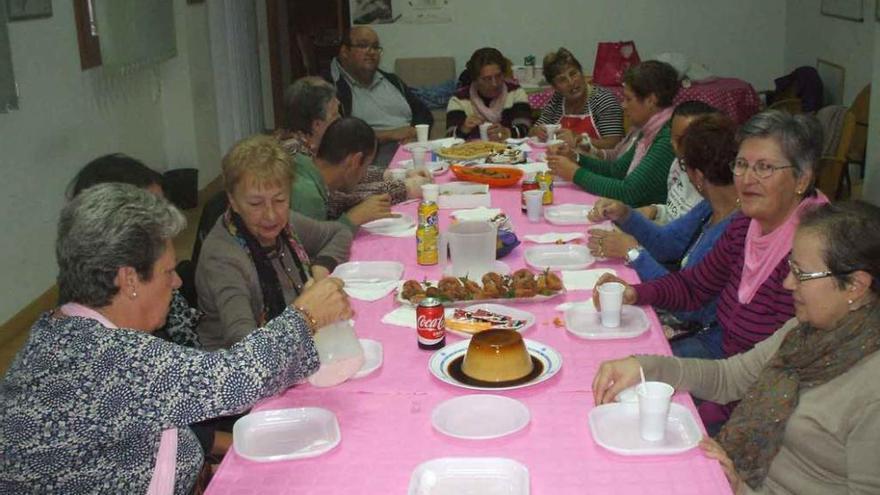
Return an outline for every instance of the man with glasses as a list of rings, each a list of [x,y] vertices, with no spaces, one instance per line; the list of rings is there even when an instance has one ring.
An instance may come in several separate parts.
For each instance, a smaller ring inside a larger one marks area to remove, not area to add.
[[[376,165],[386,166],[395,152],[398,144],[413,140],[416,136],[414,124],[433,124],[433,118],[429,110],[397,76],[379,69],[382,50],[377,34],[370,27],[356,26],[344,36],[338,55],[331,63],[328,80],[335,84],[343,116],[355,116],[367,122],[375,131],[380,144],[376,159]]]

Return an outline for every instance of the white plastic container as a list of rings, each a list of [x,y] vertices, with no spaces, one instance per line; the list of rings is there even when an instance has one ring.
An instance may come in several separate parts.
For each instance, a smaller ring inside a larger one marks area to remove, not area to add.
[[[457,209],[462,208],[491,207],[491,197],[488,185],[465,182],[451,182],[439,185],[438,207],[442,209]]]
[[[365,359],[363,349],[357,337],[351,324],[347,321],[341,321],[322,328],[317,331],[314,338],[321,364],[319,370],[308,378],[309,383],[317,387],[328,387],[340,384],[352,377],[361,369]]]

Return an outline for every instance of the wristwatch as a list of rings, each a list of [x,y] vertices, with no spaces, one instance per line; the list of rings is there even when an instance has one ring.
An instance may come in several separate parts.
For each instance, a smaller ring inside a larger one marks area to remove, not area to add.
[[[636,248],[632,248],[627,251],[626,256],[626,264],[632,264],[637,260],[643,250],[637,246]]]

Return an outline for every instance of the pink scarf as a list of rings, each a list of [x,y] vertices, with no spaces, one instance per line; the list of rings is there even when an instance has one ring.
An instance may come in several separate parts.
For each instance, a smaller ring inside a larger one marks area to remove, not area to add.
[[[163,431],[161,438],[155,466],[147,492],[148,495],[170,495],[174,493],[176,470],[176,464],[178,433],[176,428],[171,428]],[[97,311],[77,303],[66,303],[60,308],[63,313],[69,316],[75,316],[93,319],[107,328],[114,329],[119,328]]]
[[[483,103],[483,99],[478,92],[475,84],[471,84],[469,90],[469,94],[472,105],[478,114],[483,117],[486,121],[494,123],[500,123],[504,106],[508,92],[506,83],[502,84],[502,92],[490,102],[489,108]]]
[[[791,250],[794,235],[802,214],[806,209],[829,202],[827,197],[817,190],[817,195],[813,197],[807,197],[803,199],[792,214],[786,219],[784,223],[766,235],[761,235],[761,228],[758,222],[752,218],[750,222],[746,238],[743,270],[738,291],[738,301],[742,304],[749,304],[756,293],[782,260]]]
[[[657,134],[661,129],[670,119],[675,108],[671,106],[653,115],[641,129],[641,135],[637,143],[633,157],[627,172],[627,176],[635,170],[647,153]]]

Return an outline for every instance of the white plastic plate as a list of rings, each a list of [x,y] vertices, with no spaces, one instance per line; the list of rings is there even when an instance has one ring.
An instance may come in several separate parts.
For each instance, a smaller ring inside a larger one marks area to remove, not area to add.
[[[445,457],[424,462],[415,469],[409,482],[408,495],[527,495],[531,492],[528,469],[517,461],[506,458],[478,457]]]
[[[435,429],[444,434],[455,438],[479,440],[496,438],[511,434],[525,427],[530,422],[530,413],[526,405],[516,399],[490,394],[473,394],[458,397],[445,401],[435,407],[432,413],[431,422]]]
[[[551,141],[546,142],[542,141],[535,137],[529,139],[528,144],[530,147],[539,148],[545,148],[551,146],[551,145],[562,144],[564,141],[558,139]]]
[[[426,168],[435,176],[441,175],[445,173],[449,170],[449,163],[446,161],[430,161],[425,163]],[[409,169],[413,167],[413,160],[403,160],[398,163],[400,168]]]
[[[312,407],[260,411],[248,414],[235,422],[233,429],[233,446],[240,456],[253,461],[264,462],[315,457],[332,449],[339,443],[341,436],[338,423],[335,414],[327,409]]]
[[[341,264],[336,267],[331,275],[341,279],[348,285],[370,284],[394,281],[398,281],[402,278],[404,271],[404,266],[402,263],[389,261],[355,261]]]
[[[549,223],[557,225],[586,225],[591,223],[588,218],[588,214],[594,205],[566,204],[556,205],[544,207],[544,217]]]
[[[529,247],[524,251],[524,259],[528,265],[541,270],[549,269],[554,270],[578,270],[586,268],[595,262],[595,258],[591,254],[586,246],[577,244],[564,244],[560,245],[552,244]]]
[[[566,328],[570,333],[579,338],[596,340],[633,338],[639,336],[649,329],[650,322],[644,310],[638,306],[624,305],[622,309],[619,327],[612,328],[602,326],[600,314],[592,304],[575,304],[565,310],[564,319]]]
[[[403,148],[407,151],[411,152],[414,148],[421,147],[427,148],[429,150],[434,151],[442,148],[464,143],[465,141],[460,138],[442,138],[444,139],[431,140],[424,143],[413,142],[403,145]]]
[[[694,417],[688,409],[677,403],[671,403],[664,440],[658,441],[647,441],[642,439],[639,432],[639,407],[637,402],[633,403],[613,403],[595,407],[589,414],[589,424],[592,436],[596,443],[609,451],[628,456],[649,455],[671,455],[687,451],[697,446],[703,435]]]
[[[585,237],[584,233],[576,232],[562,232],[560,233],[553,232],[549,233],[526,235],[522,238],[527,241],[539,244],[557,244],[561,242],[564,243],[570,242],[579,239],[584,239]]]
[[[532,386],[550,379],[562,368],[562,358],[558,351],[547,345],[528,339],[524,339],[527,350],[531,356],[538,359],[543,364],[543,370],[541,374],[528,382],[506,387],[481,387],[460,382],[450,375],[448,369],[451,362],[465,354],[470,341],[469,339],[450,344],[436,351],[429,360],[428,366],[430,373],[440,380],[451,385],[466,389],[495,391],[510,390]]]
[[[381,343],[377,341],[369,339],[358,339],[364,351],[364,362],[360,369],[353,375],[353,378],[361,378],[370,375],[382,365],[383,361],[383,347]]]
[[[393,217],[376,220],[363,224],[361,227],[369,232],[377,234],[390,233],[394,233],[406,230],[414,226],[415,222],[412,216],[402,213],[395,213]]]

